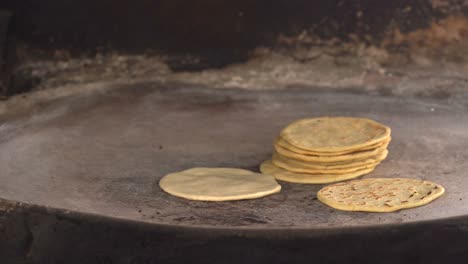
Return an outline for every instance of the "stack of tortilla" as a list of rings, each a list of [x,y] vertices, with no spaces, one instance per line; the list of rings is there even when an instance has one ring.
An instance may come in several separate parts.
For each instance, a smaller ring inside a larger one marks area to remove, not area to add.
[[[389,127],[374,121],[363,118],[339,117],[320,117],[297,120],[284,128],[274,143],[275,150],[271,160],[264,161],[260,168],[262,173],[273,175],[276,179],[290,182],[316,184],[328,183],[351,179],[361,176],[370,172],[388,156],[387,147],[391,139],[390,135],[391,131]]]

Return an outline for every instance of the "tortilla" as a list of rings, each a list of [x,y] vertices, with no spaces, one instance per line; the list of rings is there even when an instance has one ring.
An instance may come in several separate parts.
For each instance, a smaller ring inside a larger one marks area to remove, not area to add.
[[[294,159],[302,161],[311,162],[330,163],[334,164],[341,161],[341,162],[346,161],[346,163],[355,160],[361,160],[371,158],[376,156],[383,152],[388,146],[389,142],[388,142],[375,149],[360,151],[355,152],[338,156],[326,156],[306,155],[293,152],[280,146],[276,145],[274,147],[277,152],[283,156]]]
[[[318,199],[327,205],[340,210],[349,211],[386,212],[391,212],[403,209],[421,206],[429,203],[442,195],[445,191],[443,187],[432,182],[414,179],[396,178],[369,178],[326,186],[317,193]]]
[[[325,170],[353,168],[368,165],[372,165],[372,164],[376,165],[387,157],[388,153],[388,150],[384,150],[376,156],[367,159],[351,161],[352,162],[344,162],[332,163],[332,165],[329,163],[310,162],[306,162],[286,157],[281,155],[276,152],[273,153],[272,161],[275,165],[279,165],[275,163],[285,163],[293,167],[307,169],[321,169]]]
[[[390,128],[384,125],[368,119],[363,118],[341,117],[321,117],[315,118],[302,119],[294,122],[283,129],[280,134],[281,138],[291,145],[304,150],[319,152],[337,152],[354,150],[358,150],[365,147],[377,144],[390,137]]]
[[[284,148],[296,153],[308,155],[325,156],[335,156],[347,154],[354,152],[358,150],[350,150],[334,152],[317,152],[306,150],[301,149],[294,146],[290,144],[284,140],[280,137],[277,137],[274,142],[275,145],[278,145]],[[381,142],[361,148],[358,151],[370,150],[377,148],[381,146],[390,142],[391,141],[391,137],[389,137],[389,138]]]
[[[375,167],[370,168],[353,172],[340,174],[320,174],[298,173],[289,171],[278,167],[273,164],[271,160],[267,160],[262,163],[260,167],[260,171],[265,174],[268,174],[274,176],[278,180],[295,183],[312,184],[318,184],[331,183],[351,179],[364,175],[373,171]]]
[[[378,165],[381,162],[376,162],[369,164],[361,165],[352,167],[344,168],[338,168],[318,169],[308,168],[304,166],[295,166],[290,164],[290,163],[282,161],[282,160],[277,158],[277,156],[273,155],[272,159],[272,163],[276,166],[292,172],[304,173],[315,174],[342,174],[361,170],[369,168],[372,168]]]
[[[253,172],[247,170],[231,168],[194,168],[183,171],[169,174],[165,176],[160,180],[159,185],[161,189],[170,194],[179,197],[191,200],[208,201],[225,201],[249,199],[257,198],[269,195],[280,191],[281,187],[272,176]]]

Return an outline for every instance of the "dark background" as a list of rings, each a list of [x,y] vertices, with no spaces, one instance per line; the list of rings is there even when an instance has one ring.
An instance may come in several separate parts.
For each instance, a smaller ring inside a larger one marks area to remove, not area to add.
[[[77,53],[116,50],[128,52],[141,52],[149,49],[176,52],[220,52],[229,53],[248,50],[261,45],[274,45],[279,34],[291,35],[298,34],[305,29],[323,38],[338,38],[344,40],[349,38],[350,33],[357,34],[363,41],[378,43],[390,27],[398,27],[403,33],[427,26],[435,19],[451,15],[467,15],[468,7],[463,0],[400,0],[386,1],[364,0],[359,1],[333,0],[245,0],[229,1],[207,0],[190,1],[186,0],[146,0],[126,1],[104,0],[41,0],[3,0],[0,4],[0,8],[12,11],[16,17],[16,31],[19,41],[35,48],[46,49],[63,48]]]

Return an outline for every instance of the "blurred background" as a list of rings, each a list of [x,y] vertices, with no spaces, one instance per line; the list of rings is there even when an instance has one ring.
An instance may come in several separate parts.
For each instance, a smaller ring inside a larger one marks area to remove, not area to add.
[[[148,78],[158,80],[197,83],[217,87],[234,87],[258,89],[273,89],[294,84],[325,87],[362,87],[389,94],[401,92],[410,86],[417,93],[422,81],[427,82],[437,96],[443,96],[445,87],[465,85],[468,74],[468,0],[396,0],[392,1],[300,0],[249,0],[227,1],[203,0],[196,1],[176,0],[95,1],[51,0],[3,0],[0,4],[1,87],[4,96],[31,90],[122,78]]]

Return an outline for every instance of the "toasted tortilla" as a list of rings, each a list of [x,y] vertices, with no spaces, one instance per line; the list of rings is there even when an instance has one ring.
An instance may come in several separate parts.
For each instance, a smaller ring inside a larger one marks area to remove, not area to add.
[[[379,147],[385,144],[387,144],[391,141],[391,137],[381,142],[361,148],[357,150],[355,149],[343,151],[327,152],[318,152],[306,150],[299,148],[296,147],[290,144],[286,141],[281,138],[282,137],[277,137],[274,142],[275,145],[278,145],[284,148],[296,153],[308,155],[323,156],[337,156],[347,154],[349,154],[353,152],[360,151],[371,150]]]
[[[354,152],[347,154],[336,156],[328,156],[306,155],[297,153],[284,148],[278,145],[274,145],[275,150],[280,154],[285,157],[307,162],[314,162],[325,163],[330,165],[334,165],[339,164],[348,163],[352,161],[361,160],[372,158],[382,153],[387,147],[389,143],[388,142],[375,149]]]
[[[271,160],[267,160],[262,163],[260,167],[260,171],[265,174],[271,175],[278,180],[295,183],[310,184],[321,184],[337,182],[355,178],[366,174],[371,172],[375,167],[370,168],[353,172],[340,174],[316,174],[302,173],[292,172],[278,167],[273,164]]]
[[[373,145],[377,144],[384,141],[390,137],[390,128],[384,125],[369,119],[364,118],[344,117],[320,117],[318,118],[311,118],[303,119],[293,122],[282,130],[280,134],[281,138],[291,145],[304,150],[316,152],[337,152],[357,150]]]
[[[414,179],[398,178],[370,178],[366,179],[357,180],[326,186],[317,193],[317,198],[322,202],[329,206],[340,210],[349,211],[384,212],[391,212],[407,208],[417,207],[427,204],[441,196],[445,191],[442,186],[428,181]]]
[[[345,168],[328,168],[324,169],[322,168],[318,169],[314,168],[310,168],[307,166],[297,164],[293,164],[290,162],[286,162],[274,154],[272,158],[272,163],[276,166],[285,169],[289,171],[301,173],[320,174],[341,174],[372,168],[378,165],[381,161],[376,161],[371,163],[358,165]]]
[[[383,150],[382,152],[373,157],[365,159],[359,160],[355,160],[348,162],[327,163],[313,162],[307,162],[283,156],[276,152],[273,153],[272,161],[275,165],[279,166],[278,164],[284,163],[287,165],[286,169],[292,167],[298,169],[304,169],[323,170],[346,169],[360,167],[368,165],[376,165],[387,157],[388,153],[388,150]]]

